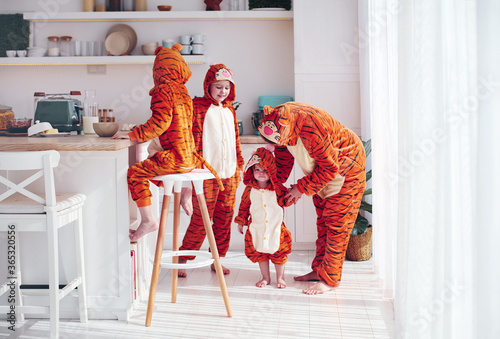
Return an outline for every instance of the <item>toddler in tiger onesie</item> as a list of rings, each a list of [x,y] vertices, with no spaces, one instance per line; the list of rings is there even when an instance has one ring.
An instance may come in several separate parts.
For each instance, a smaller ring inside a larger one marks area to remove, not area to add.
[[[150,90],[152,115],[144,124],[135,126],[129,134],[121,132],[114,135],[111,139],[131,139],[134,143],[147,141],[156,138],[160,145],[159,151],[147,159],[131,166],[127,174],[127,180],[132,199],[136,202],[141,216],[141,222],[136,230],[130,230],[129,236],[131,241],[135,241],[148,233],[158,229],[158,223],[153,212],[151,200],[152,195],[149,189],[149,181],[156,176],[177,173],[187,173],[205,161],[196,152],[192,131],[192,101],[189,95],[185,84],[192,75],[191,70],[179,52],[183,46],[179,44],[175,44],[172,49],[159,47],[155,51],[155,58],[153,69],[154,87]]]
[[[340,284],[343,264],[351,230],[356,219],[366,183],[364,146],[358,136],[336,120],[328,113],[316,107],[296,102],[290,102],[273,108],[264,106],[264,116],[258,132],[267,140],[287,148],[276,148],[277,165],[290,172],[295,159],[305,175],[289,189],[285,196],[290,201],[296,202],[304,193],[312,197],[317,216],[317,228],[316,255],[311,265],[312,269],[310,273],[294,278],[299,281],[319,281],[312,286],[303,290],[304,294],[319,294],[329,291]],[[279,151],[287,153],[278,156]]]
[[[244,160],[242,156],[236,114],[232,104],[235,99],[235,86],[232,72],[223,64],[210,65],[203,82],[204,96],[193,99],[193,134],[197,152],[215,169],[221,179],[224,189],[220,191],[216,180],[204,180],[204,192],[219,255],[224,258],[228,250],[236,199],[236,191],[240,181],[240,174],[244,164]],[[184,236],[180,250],[199,250],[205,238],[206,234],[201,214],[197,200],[191,194],[191,190],[183,188],[181,199],[181,204],[186,211],[192,210],[191,220]],[[178,258],[180,263],[193,259],[192,255]],[[185,269],[178,269],[178,277],[186,277]],[[224,274],[229,274],[229,269],[223,267]],[[189,204],[193,204],[190,209]]]
[[[287,256],[291,251],[291,233],[283,224],[285,200],[284,196],[287,190],[279,180],[274,157],[271,151],[262,147],[257,149],[248,162],[244,172],[244,182],[246,186],[242,196],[238,214],[234,221],[238,224],[238,231],[243,234],[243,227],[248,226],[245,236],[245,254],[253,263],[258,262],[263,278],[256,283],[256,287],[264,287],[271,283],[269,260],[275,265],[277,284],[277,288],[286,288],[286,283],[284,277],[284,266],[287,261]]]

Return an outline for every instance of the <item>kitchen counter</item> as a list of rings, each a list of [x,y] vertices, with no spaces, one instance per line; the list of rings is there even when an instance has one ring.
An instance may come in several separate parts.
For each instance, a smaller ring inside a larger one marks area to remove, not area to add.
[[[46,150],[69,151],[115,151],[127,148],[133,144],[130,140],[124,139],[115,140],[110,138],[105,138],[94,135],[70,135],[58,137],[43,137],[39,136],[29,137],[0,136],[0,151],[41,151]],[[243,135],[239,137],[242,144],[267,144],[260,136],[254,135]]]
[[[66,135],[68,136],[52,137],[46,137],[36,136],[30,137],[6,136],[0,137],[0,151],[41,151],[46,150],[69,151],[117,151],[132,146],[132,141],[125,139],[116,140],[108,138],[102,138],[95,135]]]

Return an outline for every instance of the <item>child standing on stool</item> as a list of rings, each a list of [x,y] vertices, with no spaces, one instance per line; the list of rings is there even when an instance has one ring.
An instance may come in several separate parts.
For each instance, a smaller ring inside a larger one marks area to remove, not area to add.
[[[144,142],[158,137],[160,146],[158,150],[153,156],[130,167],[127,174],[127,181],[132,198],[137,204],[141,217],[141,222],[137,230],[130,230],[129,236],[131,241],[135,241],[148,233],[158,229],[158,222],[153,213],[151,199],[152,195],[149,189],[149,181],[156,176],[170,174],[191,172],[199,163],[206,163],[196,152],[192,131],[192,101],[185,86],[192,73],[189,67],[179,52],[183,46],[179,44],[175,44],[172,49],[159,47],[155,51],[155,58],[153,69],[154,87],[150,90],[152,115],[145,124],[135,126],[130,133],[117,133],[111,139],[129,139],[135,142]],[[207,165],[212,172],[217,177],[216,173]]]
[[[259,148],[251,157],[245,168],[243,181],[246,186],[242,196],[238,214],[234,221],[238,224],[238,231],[243,234],[243,226],[248,226],[245,236],[245,255],[253,262],[258,262],[263,278],[256,283],[256,287],[264,287],[271,283],[269,260],[275,265],[277,284],[277,288],[286,288],[286,283],[284,277],[284,266],[287,261],[287,256],[291,251],[291,234],[284,224],[284,207],[292,204],[285,205],[284,195],[287,190],[278,179],[277,170],[272,152],[265,148]]]
[[[193,98],[193,134],[197,152],[213,167],[220,177],[225,191],[220,190],[215,180],[204,180],[203,189],[220,257],[224,257],[228,251],[232,224],[236,201],[236,191],[240,181],[240,174],[245,162],[241,153],[239,133],[235,110],[232,105],[235,99],[235,86],[232,72],[223,64],[210,65],[204,80],[204,97]],[[205,238],[206,234],[200,209],[196,198],[191,196],[190,189],[184,189],[181,198],[181,204],[185,211],[193,211],[190,223],[184,236],[180,250],[199,250]],[[186,277],[185,269],[178,269],[178,277]],[[181,263],[195,258],[191,256],[178,258]],[[224,274],[230,274],[229,269],[223,267]]]

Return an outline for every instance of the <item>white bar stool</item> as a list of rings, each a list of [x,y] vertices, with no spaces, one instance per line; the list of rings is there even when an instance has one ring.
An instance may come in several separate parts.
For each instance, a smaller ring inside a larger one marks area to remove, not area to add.
[[[73,290],[77,289],[79,301],[79,314],[81,322],[87,322],[88,318],[84,257],[83,238],[82,209],[87,196],[80,194],[69,193],[57,194],[55,188],[54,168],[58,166],[60,155],[56,150],[49,151],[25,152],[0,152],[0,206],[0,231],[6,231],[9,235],[8,245],[10,260],[9,264],[7,282],[0,286],[0,295],[7,294],[15,300],[15,304],[5,305],[0,305],[0,312],[9,314],[15,309],[19,314],[17,320],[23,321],[24,313],[49,314],[50,320],[50,338],[59,338],[59,330],[60,300],[69,295]],[[24,305],[21,287],[20,236],[20,232],[44,232],[47,237],[49,306]],[[58,230],[66,226],[74,226],[74,246],[76,261],[76,277],[61,289],[59,285],[59,239]],[[42,182],[44,189],[42,195],[33,189],[27,186],[36,181]]]
[[[232,312],[227,289],[217,248],[203,191],[203,184],[204,180],[214,178],[214,175],[205,169],[195,169],[188,173],[157,176],[152,180],[162,181],[164,186],[164,194],[154,260],[145,326],[150,326],[151,322],[160,268],[163,267],[172,269],[172,294],[171,299],[174,304],[176,302],[177,288],[177,281],[178,277],[177,272],[177,268],[193,268],[206,266],[214,263],[221,291],[224,301],[228,317],[232,317]],[[193,183],[199,204],[211,252],[201,251],[179,251],[180,200],[183,181],[190,181]],[[173,188],[174,194],[173,242],[173,251],[163,252],[163,247],[170,203]],[[178,263],[178,256],[182,255],[210,256],[212,258],[190,263]],[[170,258],[173,262],[166,262]]]

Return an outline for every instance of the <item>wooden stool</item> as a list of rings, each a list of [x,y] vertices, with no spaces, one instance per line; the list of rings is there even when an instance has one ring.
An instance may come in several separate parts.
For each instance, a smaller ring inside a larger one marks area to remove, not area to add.
[[[203,191],[203,180],[214,178],[213,174],[204,169],[195,169],[189,173],[179,174],[173,174],[155,177],[153,180],[162,181],[164,186],[164,194],[154,260],[145,325],[150,326],[151,322],[160,268],[161,266],[172,269],[172,294],[171,298],[172,302],[176,302],[177,286],[178,275],[176,270],[180,267],[185,268],[192,268],[210,265],[213,261],[215,267],[220,287],[224,301],[228,317],[233,317],[226,285],[215,240]],[[200,208],[211,252],[201,251],[179,251],[179,245],[180,203],[182,184],[185,180],[193,183]],[[163,253],[163,247],[170,203],[173,188],[174,194],[173,242],[173,251]],[[195,263],[178,263],[178,256],[185,255],[197,255],[206,256],[208,253],[213,259]],[[172,263],[162,263],[162,259],[172,258]]]

